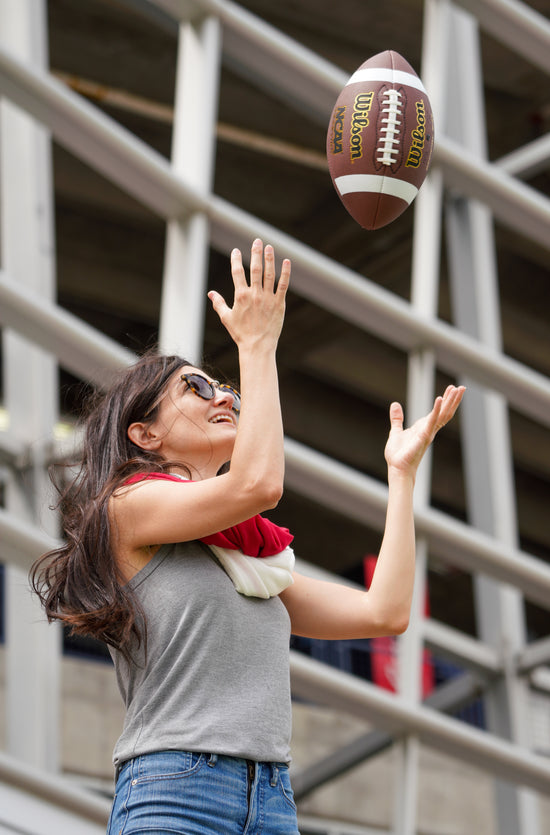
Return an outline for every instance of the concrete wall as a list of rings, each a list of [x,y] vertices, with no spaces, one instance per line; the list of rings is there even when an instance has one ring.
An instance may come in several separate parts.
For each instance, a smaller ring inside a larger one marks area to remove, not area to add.
[[[62,761],[64,771],[106,791],[111,791],[113,776],[111,753],[123,721],[123,709],[112,667],[104,663],[64,657],[62,664]],[[425,748],[421,754],[421,778],[419,790],[419,834],[430,835],[506,835],[496,832],[493,813],[492,780],[472,767]],[[389,826],[395,795],[395,772],[397,751],[392,749],[312,793],[299,804],[300,813],[385,829]],[[298,703],[294,705],[293,769],[302,769],[369,729],[369,725],[335,712]],[[0,648],[0,748],[5,746],[5,718],[4,703],[5,681],[4,648]],[[550,799],[542,807],[543,835],[550,835]]]

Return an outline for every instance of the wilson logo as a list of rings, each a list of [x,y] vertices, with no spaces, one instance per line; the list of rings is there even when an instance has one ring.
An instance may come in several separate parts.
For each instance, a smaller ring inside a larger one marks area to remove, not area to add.
[[[412,142],[409,151],[406,163],[406,167],[411,167],[418,168],[421,163],[423,154],[426,135],[426,117],[424,101],[423,100],[416,102],[417,127],[411,132]]]
[[[361,158],[363,154],[362,135],[363,130],[369,125],[369,113],[371,109],[374,96],[374,91],[366,93],[362,93],[356,96],[354,106],[351,123],[350,140],[350,154],[351,162]]]

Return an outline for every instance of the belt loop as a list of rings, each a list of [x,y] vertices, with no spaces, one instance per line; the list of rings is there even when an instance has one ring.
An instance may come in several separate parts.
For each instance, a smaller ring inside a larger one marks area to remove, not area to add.
[[[207,765],[212,768],[216,765],[218,759],[218,755],[217,754],[213,754],[211,753],[207,762]]]
[[[273,787],[277,786],[279,775],[279,769],[277,765],[273,763],[271,765],[272,772],[271,775],[270,786]]]

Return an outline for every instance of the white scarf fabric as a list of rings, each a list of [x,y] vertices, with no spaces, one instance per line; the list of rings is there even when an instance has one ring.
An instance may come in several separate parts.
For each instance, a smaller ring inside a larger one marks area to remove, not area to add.
[[[287,547],[282,551],[274,555],[265,557],[250,557],[239,550],[224,548],[214,545],[208,545],[232,581],[237,591],[243,595],[267,599],[278,594],[294,582],[292,575],[295,562],[295,557],[292,548]]]

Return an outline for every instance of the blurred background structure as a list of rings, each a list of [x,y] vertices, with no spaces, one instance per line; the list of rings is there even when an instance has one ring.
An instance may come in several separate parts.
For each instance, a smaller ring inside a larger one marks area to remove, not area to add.
[[[292,682],[295,701],[294,783],[303,835],[462,835],[543,835],[550,832],[550,360],[550,84],[549,0],[394,0],[276,0],[0,0],[0,314],[2,367],[0,426],[0,833],[59,834],[104,832],[112,783],[109,759],[122,714],[103,648],[47,627],[26,585],[29,565],[59,536],[47,468],[79,448],[74,423],[89,385],[105,386],[113,372],[155,343],[210,366],[219,378],[237,378],[236,352],[205,300],[208,287],[228,293],[230,248],[247,250],[257,234],[293,261],[292,291],[278,357],[288,454],[285,496],[271,518],[293,530],[302,569],[363,584],[380,540],[385,498],[383,451],[390,400],[403,401],[409,422],[424,411],[449,381],[465,382],[469,390],[459,418],[444,431],[419,477],[417,496],[418,566],[415,602],[409,631],[396,642],[296,642],[292,650]],[[401,53],[421,75],[435,111],[436,141],[432,170],[413,206],[387,228],[366,233],[346,214],[329,180],[324,149],[329,113],[346,78],[368,57],[389,47]]]

